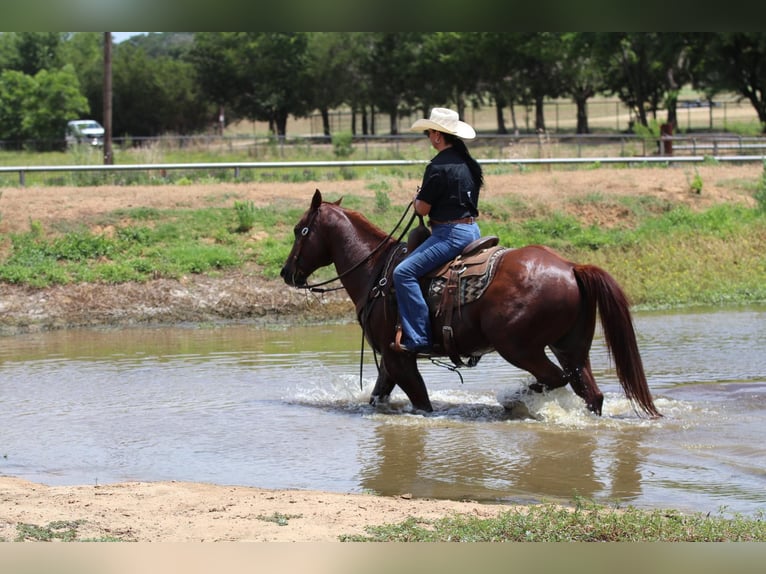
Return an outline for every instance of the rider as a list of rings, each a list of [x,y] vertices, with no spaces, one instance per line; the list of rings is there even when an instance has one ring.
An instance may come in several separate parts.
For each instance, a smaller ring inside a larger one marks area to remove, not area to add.
[[[394,270],[393,279],[400,315],[402,332],[391,345],[395,351],[429,354],[432,350],[429,310],[419,283],[419,278],[460,254],[464,247],[481,236],[477,222],[479,193],[484,181],[481,166],[470,154],[463,140],[475,138],[476,133],[470,125],[459,120],[457,112],[444,108],[433,108],[429,118],[417,120],[409,131],[424,131],[431,144],[438,152],[425,169],[422,183],[414,199],[414,210],[421,216],[428,216],[432,232],[429,238],[409,254]]]

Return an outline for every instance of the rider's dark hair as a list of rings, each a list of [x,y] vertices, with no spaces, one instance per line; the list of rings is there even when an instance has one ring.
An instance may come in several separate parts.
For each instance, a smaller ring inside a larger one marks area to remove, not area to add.
[[[453,148],[457,150],[464,158],[472,175],[477,191],[481,189],[484,183],[483,171],[481,166],[471,155],[464,141],[460,138],[456,136],[442,132],[443,137],[447,143],[451,144]]]

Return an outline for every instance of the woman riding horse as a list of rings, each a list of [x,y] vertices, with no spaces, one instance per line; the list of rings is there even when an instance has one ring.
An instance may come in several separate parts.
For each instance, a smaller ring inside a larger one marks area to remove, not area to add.
[[[589,354],[595,330],[597,311],[601,319],[606,346],[613,356],[617,376],[627,397],[651,418],[661,416],[654,404],[647,383],[636,340],[627,298],[615,279],[600,267],[572,263],[542,245],[505,250],[497,263],[493,278],[480,298],[461,307],[459,315],[453,323],[453,344],[463,356],[477,357],[495,351],[512,364],[531,373],[537,380],[529,388],[540,392],[569,384],[593,413],[602,414],[603,397],[592,374]],[[378,377],[369,402],[374,404],[387,400],[396,384],[404,391],[415,409],[431,412],[433,408],[414,353],[400,353],[390,348],[394,336],[396,319],[390,286],[390,270],[404,257],[405,247],[356,212],[342,208],[340,202],[326,203],[317,189],[308,209],[295,227],[295,242],[280,274],[287,284],[308,289],[307,278],[318,268],[334,264],[340,280],[354,303],[363,332],[370,346],[382,356]],[[546,353],[548,348],[559,363],[553,362]]]

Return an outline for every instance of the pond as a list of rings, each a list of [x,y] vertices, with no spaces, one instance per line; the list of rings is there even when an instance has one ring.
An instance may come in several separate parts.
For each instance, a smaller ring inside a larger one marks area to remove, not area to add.
[[[575,497],[647,508],[668,507],[686,511],[756,515],[766,511],[766,447],[763,439],[766,411],[766,308],[748,307],[667,313],[636,313],[635,324],[648,380],[663,419],[651,421],[638,416],[623,395],[598,332],[591,357],[596,379],[605,396],[604,417],[593,416],[569,387],[544,395],[522,394],[522,406],[506,409],[530,381],[529,375],[488,354],[475,368],[461,370],[463,377],[423,359],[420,363],[436,411],[426,416],[412,412],[405,396],[398,389],[385,409],[374,409],[367,402],[377,374],[373,354],[366,348],[360,381],[361,330],[355,324],[266,329],[251,325],[195,326],[109,330],[73,330],[4,337],[0,358],[0,473],[52,485],[171,480],[276,488],[289,488],[503,502],[570,501]]]

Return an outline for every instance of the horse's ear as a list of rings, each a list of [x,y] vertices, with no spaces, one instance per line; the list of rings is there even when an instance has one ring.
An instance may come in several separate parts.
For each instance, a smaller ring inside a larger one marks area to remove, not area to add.
[[[342,195],[339,199],[334,202],[333,203],[338,206],[340,206],[341,202],[343,198]]]
[[[317,210],[321,204],[322,202],[322,197],[321,192],[317,188],[312,199],[311,208],[311,210]]]

